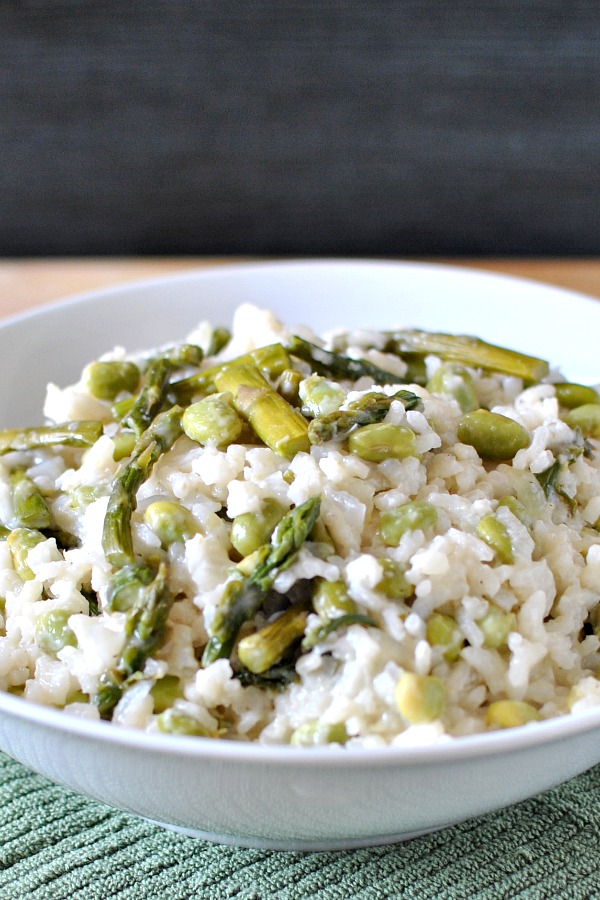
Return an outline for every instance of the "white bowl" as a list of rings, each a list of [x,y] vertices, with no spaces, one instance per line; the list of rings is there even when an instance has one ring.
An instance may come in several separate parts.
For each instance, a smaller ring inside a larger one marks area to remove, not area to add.
[[[50,779],[109,804],[195,836],[246,846],[293,849],[323,849],[365,846],[400,840],[505,806],[549,788],[600,762],[600,709],[505,731],[463,738],[428,747],[347,751],[337,748],[279,748],[204,739],[146,734],[104,723],[88,722],[0,693],[0,749]],[[84,363],[119,343],[131,351],[182,337],[204,317],[227,325],[237,304],[248,301],[270,308],[287,323],[305,322],[318,329],[339,326],[387,327],[398,324],[473,334],[549,359],[575,380],[591,382],[598,380],[597,336],[600,332],[600,303],[580,295],[523,280],[434,265],[335,261],[243,265],[202,271],[97,292],[17,317],[0,325],[0,377],[5,386],[0,427],[39,422],[46,381],[64,384],[75,380]]]

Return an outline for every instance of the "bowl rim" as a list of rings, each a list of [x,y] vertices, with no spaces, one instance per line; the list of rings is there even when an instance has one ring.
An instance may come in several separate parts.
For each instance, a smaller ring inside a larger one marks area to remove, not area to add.
[[[53,731],[140,751],[202,759],[236,760],[252,765],[312,766],[344,768],[425,765],[437,765],[443,761],[462,760],[513,752],[545,743],[564,740],[600,728],[600,706],[573,715],[567,714],[513,728],[456,737],[445,736],[433,744],[390,747],[359,747],[348,750],[338,745],[306,748],[237,740],[220,740],[191,736],[164,735],[75,716],[53,707],[41,706],[5,692],[0,692],[0,713],[34,726],[47,727]],[[427,274],[444,274],[451,278],[485,282],[501,281],[509,287],[511,283],[560,297],[575,298],[595,304],[599,301],[591,295],[533,279],[501,272],[469,268],[456,264],[426,260],[327,257],[321,258],[236,261],[218,261],[208,266],[118,283],[75,293],[0,319],[0,330],[62,310],[86,305],[102,299],[169,285],[266,276],[287,270],[291,278],[297,270],[384,269]]]

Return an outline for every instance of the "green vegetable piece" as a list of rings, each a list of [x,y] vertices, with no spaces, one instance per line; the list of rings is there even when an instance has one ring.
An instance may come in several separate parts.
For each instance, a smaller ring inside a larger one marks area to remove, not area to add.
[[[204,651],[202,660],[204,667],[219,658],[228,657],[232,650],[239,631],[244,622],[251,620],[260,608],[277,575],[293,563],[303,543],[310,535],[320,513],[320,497],[309,500],[287,513],[274,529],[270,541],[257,551],[257,564],[251,574],[244,577],[239,571],[227,584],[210,627],[210,637]]]
[[[206,355],[209,356],[214,356],[227,346],[231,338],[231,332],[226,328],[222,326],[215,326],[212,331],[211,337],[207,348]]]
[[[510,564],[514,563],[514,554],[511,542],[506,527],[493,515],[485,515],[478,523],[475,530],[477,535],[487,544],[492,548],[500,562],[506,564]]]
[[[170,392],[170,381],[173,373],[179,368],[199,365],[203,357],[201,349],[194,345],[183,344],[169,349],[161,356],[150,360],[146,369],[142,386],[133,406],[127,413],[123,420],[123,424],[132,429],[138,437],[146,430],[161,411],[170,404],[169,396]]]
[[[498,507],[507,507],[515,517],[527,528],[531,528],[534,523],[534,519],[532,519],[523,503],[515,497],[511,496],[505,496],[498,501]]]
[[[436,508],[430,503],[426,501],[410,501],[392,510],[387,511],[381,515],[377,532],[384,543],[388,546],[398,546],[403,535],[409,531],[425,530],[435,525],[438,517]]]
[[[12,498],[15,517],[23,527],[35,529],[42,529],[50,527],[52,520],[50,509],[43,495],[32,479],[27,476],[23,470],[15,470],[11,475]]]
[[[140,372],[137,366],[132,362],[124,360],[113,360],[111,361],[97,361],[90,364],[84,371],[84,381],[86,388],[91,395],[100,400],[113,401],[122,392],[135,393],[140,380]]]
[[[486,724],[491,727],[504,728],[518,727],[532,721],[537,721],[541,719],[541,715],[535,707],[528,703],[523,701],[509,700],[500,700],[490,704],[486,713]]]
[[[278,379],[276,388],[279,394],[289,403],[293,406],[299,406],[301,402],[300,397],[300,385],[305,377],[298,371],[291,369],[286,369]]]
[[[485,616],[480,620],[477,623],[484,636],[484,646],[494,650],[506,646],[508,637],[511,631],[515,630],[516,626],[516,618],[513,613],[504,611],[495,605],[491,604]]]
[[[404,719],[411,724],[427,724],[440,718],[445,708],[445,688],[441,679],[436,676],[419,675],[411,672],[404,672],[400,677],[395,690],[395,699],[398,710]]]
[[[24,528],[19,527],[12,530],[6,538],[11,554],[13,565],[17,573],[23,581],[35,579],[35,575],[27,563],[27,557],[30,550],[38,544],[46,540],[43,534],[34,529]]]
[[[73,613],[65,609],[55,609],[41,614],[36,620],[35,631],[35,641],[39,648],[46,653],[55,654],[66,646],[77,646],[76,636],[68,624],[69,619]]]
[[[154,581],[155,573],[150,566],[143,564],[125,565],[114,574],[109,584],[106,601],[108,610],[112,611],[125,612],[133,608],[138,608],[144,600],[148,586]]]
[[[237,652],[240,663],[253,674],[262,674],[282,660],[293,646],[304,634],[308,612],[304,609],[292,606],[277,618],[258,631],[241,639],[237,647]]]
[[[375,384],[381,385],[401,383],[402,379],[396,374],[386,370],[364,359],[355,359],[339,353],[328,351],[297,336],[292,336],[286,345],[286,349],[293,355],[309,363],[316,374],[328,377],[338,378],[355,381],[364,376],[370,377]]]
[[[225,367],[243,365],[257,368],[267,379],[276,380],[285,371],[291,369],[291,361],[289,356],[281,344],[277,343],[258,348],[250,352],[225,363],[204,370],[199,373],[173,383],[170,389],[178,402],[188,403],[194,396],[210,394],[215,391],[215,378]]]
[[[200,526],[190,510],[176,502],[167,500],[159,500],[150,504],[144,512],[144,522],[156,535],[165,549],[175,543],[183,543],[191,538],[200,531]]]
[[[401,390],[390,396],[377,392],[371,392],[348,404],[346,409],[320,416],[309,423],[308,432],[311,443],[318,444],[332,440],[340,441],[344,440],[357,428],[380,423],[387,415],[393,402],[398,401],[402,403],[406,410],[418,409],[422,408],[422,402],[418,396],[408,390]]]
[[[131,460],[119,469],[113,483],[103,526],[102,544],[107,559],[113,566],[123,566],[134,562],[134,558],[130,525],[132,514],[136,507],[136,495],[140,486],[150,475],[154,465],[163,453],[170,449],[182,432],[181,423],[181,407],[175,407],[159,415],[137,442]]]
[[[415,588],[406,578],[404,569],[399,565],[393,561],[388,559],[378,559],[381,565],[384,573],[382,578],[376,586],[377,591],[383,593],[388,599],[395,600],[407,600],[414,594]]]
[[[369,425],[359,428],[351,433],[348,439],[349,450],[353,454],[364,460],[375,462],[381,462],[388,459],[403,459],[416,455],[416,434],[407,426],[390,424],[382,422],[377,424]]]
[[[427,384],[427,388],[431,393],[438,394],[454,398],[463,413],[467,413],[477,409],[479,405],[476,391],[470,373],[461,365],[454,363],[442,363],[431,377]]]
[[[505,416],[485,410],[479,409],[464,415],[459,422],[457,432],[457,438],[462,443],[473,446],[482,459],[497,460],[511,460],[518,451],[529,446],[530,438],[525,428],[513,420]]]
[[[343,630],[355,624],[362,625],[366,627],[376,627],[377,622],[371,617],[366,615],[355,613],[357,614],[345,614],[328,620],[324,624],[309,632],[302,642],[302,651],[306,652],[325,640],[333,633],[337,631]]]
[[[242,557],[246,557],[253,553],[263,545],[268,542],[275,527],[281,520],[286,512],[285,508],[275,500],[267,499],[262,504],[259,513],[244,513],[234,518],[231,526],[230,539],[232,545]]]
[[[346,392],[337,384],[328,380],[321,376],[313,374],[300,383],[299,394],[302,404],[302,410],[304,414],[312,417],[331,414],[337,411],[346,398]]]
[[[174,702],[183,696],[180,679],[176,676],[172,675],[166,675],[155,682],[150,692],[154,703],[154,712],[158,714],[163,712],[173,706]]]
[[[570,427],[579,429],[583,435],[589,438],[600,439],[600,403],[588,403],[570,410],[570,412],[565,416],[565,420]]]
[[[201,723],[188,714],[172,709],[166,709],[157,716],[156,723],[160,732],[167,734],[183,736],[193,736],[213,738],[219,736],[210,731]]]
[[[443,657],[449,662],[454,662],[459,659],[464,643],[463,635],[454,618],[448,615],[436,612],[431,615],[426,624],[426,636],[427,640],[431,646],[436,646],[443,647]]]
[[[388,343],[398,355],[410,354],[435,355],[444,360],[454,361],[473,368],[480,368],[522,378],[526,383],[536,383],[548,375],[549,367],[546,361],[488,343],[476,337],[428,332],[415,329],[387,332]]]
[[[232,393],[234,405],[240,414],[248,421],[255,433],[269,448],[282,457],[291,458],[299,451],[309,452],[311,446],[308,437],[308,423],[299,411],[290,406],[268,383],[256,366],[237,364],[229,364],[214,375],[214,382],[218,390]]]
[[[232,405],[232,396],[228,393],[217,393],[208,396],[186,408],[183,414],[182,421],[183,430],[189,438],[203,445],[209,445],[217,447],[225,447],[237,440],[242,432],[243,428],[243,420]]]
[[[56,446],[65,446],[84,449],[93,445],[103,433],[103,426],[101,422],[95,421],[72,421],[63,424],[50,426],[42,426],[20,429],[11,429],[0,431],[0,455],[10,452],[33,450]]]
[[[314,585],[312,600],[313,608],[320,618],[326,620],[335,619],[341,615],[356,614],[356,604],[349,596],[346,585],[341,581],[330,582],[323,578],[316,578]]]
[[[600,404],[600,396],[594,388],[580,384],[564,382],[554,384],[556,396],[560,405],[565,408],[570,409],[589,404]]]
[[[117,434],[112,438],[114,446],[113,454],[113,458],[115,461],[119,461],[130,456],[133,452],[135,447],[136,441],[135,435],[131,432],[123,431]]]
[[[335,743],[343,745],[346,743],[349,737],[345,723],[321,723],[317,720],[307,722],[295,729],[290,738],[290,744],[293,746],[300,746],[305,747]]]
[[[114,668],[102,674],[99,680],[98,689],[94,702],[103,718],[110,718],[113,710],[129,683],[136,673],[142,670],[146,661],[152,653],[164,640],[167,619],[174,600],[168,588],[168,575],[166,563],[160,563],[154,580],[146,587],[145,591],[140,591],[136,601],[127,612],[124,625],[125,643],[121,656]]]

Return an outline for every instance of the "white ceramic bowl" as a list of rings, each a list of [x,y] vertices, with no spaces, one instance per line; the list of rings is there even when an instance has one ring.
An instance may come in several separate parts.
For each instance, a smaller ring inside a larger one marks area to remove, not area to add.
[[[79,792],[189,834],[239,845],[292,849],[348,848],[396,841],[505,806],[562,782],[600,761],[600,710],[501,732],[475,736],[424,748],[344,751],[338,748],[270,748],[240,743],[147,734],[102,723],[91,723],[0,693],[0,748],[36,771]],[[247,265],[202,271],[98,292],[33,312],[0,324],[0,380],[5,386],[0,427],[38,422],[47,380],[63,384],[75,380],[84,363],[119,343],[132,351],[182,337],[204,317],[226,325],[235,306],[246,301],[269,307],[288,324],[303,321],[319,329],[343,325],[383,327],[399,324],[473,334],[549,359],[576,381],[598,381],[597,336],[600,332],[600,303],[579,295],[526,281],[436,265],[333,261]]]

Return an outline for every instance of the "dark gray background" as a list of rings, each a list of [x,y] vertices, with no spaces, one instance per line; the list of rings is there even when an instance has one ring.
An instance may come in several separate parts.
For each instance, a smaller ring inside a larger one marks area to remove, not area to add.
[[[3,255],[174,253],[240,254],[480,254],[567,255],[600,253],[600,3],[571,0],[540,2],[412,0],[318,0],[314,2],[253,0],[121,0],[107,3],[90,0],[0,0],[0,251]]]

